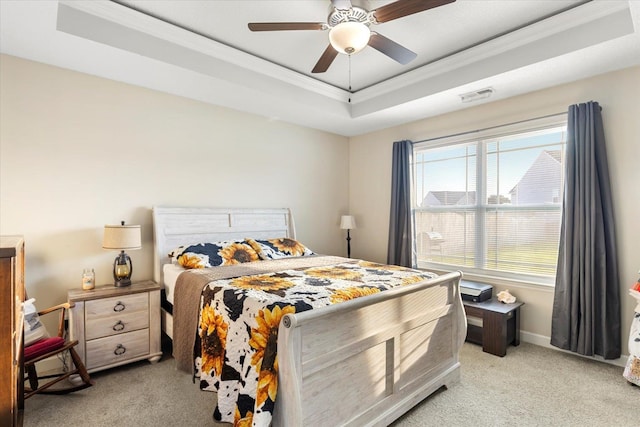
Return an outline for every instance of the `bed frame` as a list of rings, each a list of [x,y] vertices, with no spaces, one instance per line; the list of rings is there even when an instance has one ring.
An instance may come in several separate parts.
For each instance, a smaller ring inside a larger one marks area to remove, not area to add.
[[[459,291],[460,272],[453,272],[424,282],[321,308],[284,316],[279,328],[278,345],[279,385],[273,421],[273,426],[387,425],[438,389],[460,381],[459,353],[466,335],[466,319]],[[288,209],[226,209],[154,207],[154,236],[156,247],[155,280],[162,284],[162,264],[168,262],[167,252],[180,244],[201,242],[204,237],[214,240],[249,237],[268,238],[287,236],[295,239],[292,216]]]

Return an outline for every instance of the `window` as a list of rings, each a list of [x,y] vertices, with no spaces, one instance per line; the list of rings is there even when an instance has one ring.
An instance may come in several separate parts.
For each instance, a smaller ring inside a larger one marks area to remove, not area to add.
[[[566,120],[565,115],[539,121],[533,121],[435,141],[428,141],[414,145],[412,190],[414,203],[415,234],[414,240],[418,266],[445,269],[460,269],[468,273],[524,279],[551,283],[556,271],[563,191],[564,157],[566,141]]]

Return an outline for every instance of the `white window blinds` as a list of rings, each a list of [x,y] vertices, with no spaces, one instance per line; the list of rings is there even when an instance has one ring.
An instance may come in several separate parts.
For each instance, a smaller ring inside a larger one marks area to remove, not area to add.
[[[414,166],[413,193],[415,221],[415,246],[419,266],[438,266],[449,269],[457,268],[482,274],[555,277],[559,239],[566,133],[566,125],[553,124],[533,129],[496,128],[494,136],[487,132],[474,138],[442,143],[438,145],[423,143],[414,145]]]

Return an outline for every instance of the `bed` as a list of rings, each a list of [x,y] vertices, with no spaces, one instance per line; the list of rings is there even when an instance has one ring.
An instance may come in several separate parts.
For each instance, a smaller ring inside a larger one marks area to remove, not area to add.
[[[419,281],[346,301],[298,312],[283,312],[277,331],[277,398],[272,407],[251,414],[256,425],[293,426],[360,425],[387,425],[438,389],[460,381],[459,352],[466,336],[466,320],[459,292],[460,271],[434,277],[415,271],[411,274],[424,274]],[[155,253],[154,262],[154,279],[165,287],[163,306],[163,330],[174,342],[174,351],[186,351],[191,356],[197,329],[185,328],[184,314],[202,303],[200,296],[178,297],[185,292],[172,287],[205,272],[182,273],[167,255],[178,246],[250,238],[260,240],[279,238],[296,239],[293,218],[289,209],[228,209],[197,207],[153,207]],[[287,270],[288,277],[316,267],[301,267],[310,261],[350,271],[359,268],[387,275],[410,273],[392,265],[383,271],[379,265],[365,261],[314,255],[287,260],[259,261],[205,270],[227,269],[228,278],[212,282],[206,286],[220,289],[224,280],[233,280],[235,268],[247,275],[246,269],[265,269],[279,277]],[[241,426],[250,419],[236,412],[234,423]],[[283,270],[279,270],[278,263],[284,263]],[[218,391],[218,405],[223,399]]]

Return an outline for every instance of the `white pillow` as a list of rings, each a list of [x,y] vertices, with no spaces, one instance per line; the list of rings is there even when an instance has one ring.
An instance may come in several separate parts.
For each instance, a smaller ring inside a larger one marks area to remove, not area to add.
[[[25,318],[24,325],[24,345],[28,346],[44,338],[48,338],[49,335],[44,325],[40,321],[37,310],[34,304],[35,300],[36,299],[32,298],[23,302],[23,309]]]

